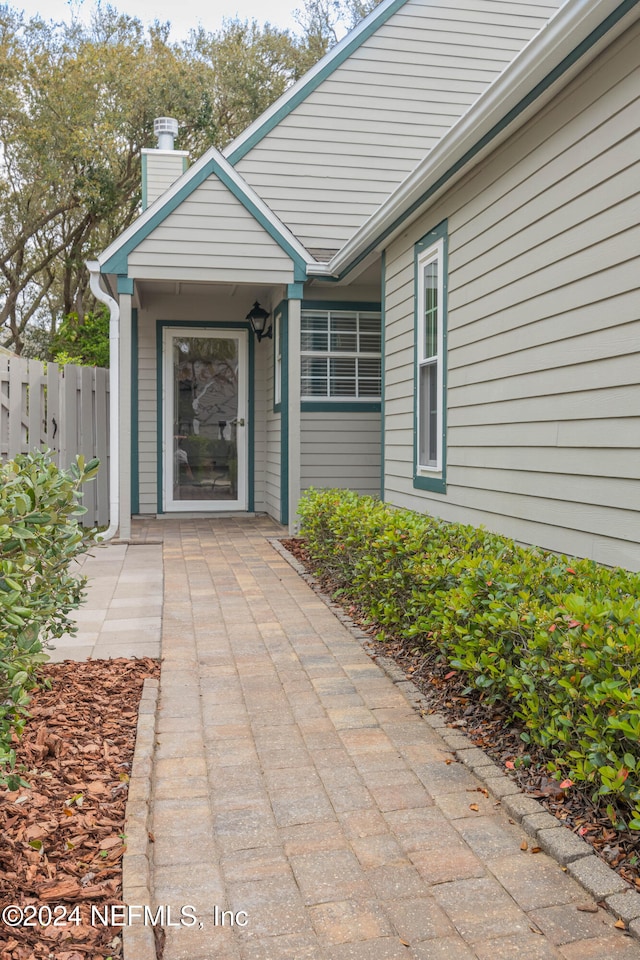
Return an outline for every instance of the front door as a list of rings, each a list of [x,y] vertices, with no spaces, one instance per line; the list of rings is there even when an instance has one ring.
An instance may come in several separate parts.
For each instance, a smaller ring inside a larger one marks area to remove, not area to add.
[[[218,511],[247,509],[247,331],[166,327],[164,331],[164,511]]]

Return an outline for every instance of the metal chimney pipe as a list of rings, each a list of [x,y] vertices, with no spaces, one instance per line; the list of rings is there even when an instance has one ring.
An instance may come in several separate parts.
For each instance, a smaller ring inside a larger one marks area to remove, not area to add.
[[[174,138],[178,135],[179,125],[176,119],[168,117],[161,117],[154,120],[154,133],[158,139],[158,150],[174,150]]]

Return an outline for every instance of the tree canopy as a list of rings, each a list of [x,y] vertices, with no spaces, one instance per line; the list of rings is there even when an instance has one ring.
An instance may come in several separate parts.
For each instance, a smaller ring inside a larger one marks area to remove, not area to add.
[[[0,6],[0,343],[22,353],[33,329],[39,332],[32,342],[54,344],[59,325],[72,314],[76,325],[95,312],[96,303],[89,291],[85,262],[107,246],[140,212],[141,188],[140,149],[154,146],[153,121],[156,116],[175,116],[180,122],[179,147],[196,157],[212,144],[222,149],[322,56],[335,41],[337,23],[353,24],[367,10],[360,0],[309,0],[298,16],[301,34],[238,20],[226,21],[218,32],[194,31],[180,44],[169,40],[169,25],[156,23],[152,28],[110,6],[98,6],[90,24],[58,24],[26,16],[8,6]]]

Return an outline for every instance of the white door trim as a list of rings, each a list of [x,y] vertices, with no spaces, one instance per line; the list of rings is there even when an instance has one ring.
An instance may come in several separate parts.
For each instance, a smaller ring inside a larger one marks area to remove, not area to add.
[[[248,418],[249,406],[248,331],[244,329],[230,329],[222,327],[179,327],[165,326],[163,330],[162,354],[162,414],[163,418],[162,461],[163,512],[205,512],[246,511],[248,507],[248,441],[249,435]],[[237,473],[237,496],[235,500],[225,499],[218,500],[208,499],[173,500],[174,442],[173,337],[179,337],[236,339],[238,343],[238,405],[237,452],[238,456]]]

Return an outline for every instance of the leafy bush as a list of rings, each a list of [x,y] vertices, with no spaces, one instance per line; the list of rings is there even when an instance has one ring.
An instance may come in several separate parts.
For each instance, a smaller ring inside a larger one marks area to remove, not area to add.
[[[524,742],[534,741],[545,750],[552,772],[586,786],[596,802],[606,804],[611,821],[640,830],[640,575],[517,545],[513,541],[480,528],[448,523],[407,510],[396,510],[373,499],[342,490],[310,490],[301,501],[302,531],[316,569],[337,585],[337,592],[358,604],[368,618],[380,627],[380,637],[397,634],[415,638],[417,648],[440,651],[488,702],[508,702],[513,718],[522,724]]]
[[[84,580],[73,576],[69,569],[72,560],[94,540],[95,531],[82,531],[75,518],[85,511],[78,504],[79,486],[97,474],[98,462],[94,460],[85,465],[84,458],[78,456],[76,465],[68,472],[59,470],[46,454],[38,452],[19,456],[13,461],[0,465],[0,782],[15,786],[19,779],[3,772],[14,768],[16,754],[11,747],[12,732],[20,734],[26,718],[30,691],[35,687],[38,667],[49,658],[44,651],[48,640],[74,629],[68,614],[82,601]]]
[[[73,364],[108,368],[110,359],[109,332],[109,311],[100,304],[94,313],[87,313],[81,320],[77,313],[68,314],[61,323],[50,345],[49,352],[51,358],[61,365]]]

